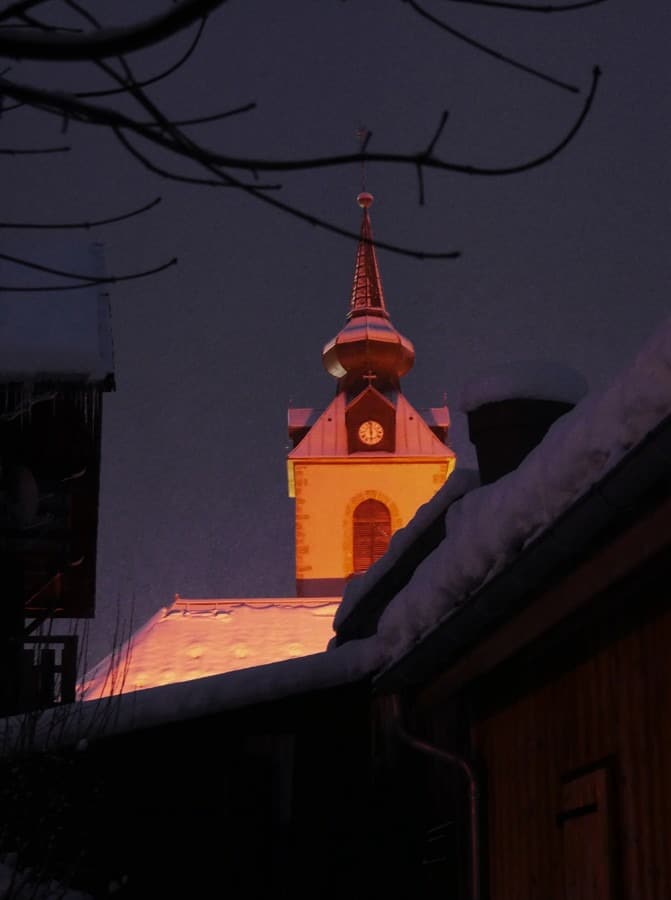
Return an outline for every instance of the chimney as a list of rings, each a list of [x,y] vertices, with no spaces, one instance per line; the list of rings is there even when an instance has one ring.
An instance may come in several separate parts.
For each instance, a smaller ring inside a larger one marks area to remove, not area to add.
[[[460,399],[460,409],[467,415],[470,441],[475,445],[482,484],[490,483],[517,468],[530,451],[540,443],[554,422],[572,409],[587,392],[587,383],[583,376],[563,364],[547,361],[520,361],[492,367],[465,386]]]

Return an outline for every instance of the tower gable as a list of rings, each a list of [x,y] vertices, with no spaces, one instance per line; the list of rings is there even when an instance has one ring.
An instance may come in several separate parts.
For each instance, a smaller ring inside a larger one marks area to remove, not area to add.
[[[349,453],[372,451],[381,451],[394,452],[396,448],[396,411],[394,405],[376,389],[369,386],[349,403],[345,411],[345,421]],[[372,431],[377,425],[381,431],[381,435],[378,439],[379,430]]]

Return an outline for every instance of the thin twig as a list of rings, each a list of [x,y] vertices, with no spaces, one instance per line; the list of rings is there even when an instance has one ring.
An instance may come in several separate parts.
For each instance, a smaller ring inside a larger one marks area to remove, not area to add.
[[[73,285],[45,286],[16,286],[0,285],[0,291],[25,293],[30,292],[43,292],[70,291],[105,284],[111,284],[138,279],[156,274],[178,263],[176,257],[156,267],[138,272],[124,275],[95,277],[91,276],[85,276],[75,273],[66,273],[32,262],[0,253],[0,258],[37,270],[64,277],[79,279],[81,283]]]
[[[178,127],[203,124],[228,118],[249,112],[255,109],[257,105],[256,102],[251,102],[227,111],[210,115],[184,120],[174,120],[173,124]],[[161,127],[159,123],[155,122],[145,122],[144,125],[151,128]]]
[[[141,207],[126,213],[104,219],[74,223],[32,223],[0,222],[0,228],[9,229],[36,229],[47,230],[90,229],[96,227],[115,223],[129,219],[152,209],[161,202],[161,198],[159,196],[149,203]]]
[[[441,136],[449,117],[448,111],[443,111],[437,128],[424,153],[425,157],[431,157],[434,149],[438,141]]]
[[[608,0],[580,0],[563,5],[536,5],[523,3],[509,2],[505,2],[505,0],[445,0],[445,2],[449,2],[467,5],[481,6],[536,13],[559,13],[579,10],[606,2]]]
[[[0,148],[0,155],[10,155],[14,156],[19,155],[40,155],[71,152],[71,146],[60,146],[62,147],[38,148]],[[4,112],[8,110],[3,110]]]
[[[256,183],[252,185],[237,181],[223,180],[223,176],[216,178],[206,178],[183,175],[171,172],[151,160],[129,141],[120,129],[113,129],[114,134],[125,149],[149,171],[171,181],[202,186],[221,188],[249,188],[260,191],[273,190],[278,190],[282,189],[282,184],[260,184]]]
[[[435,16],[414,0],[403,0],[420,16],[424,18],[435,26],[445,31],[454,37],[488,55],[517,69],[562,89],[574,93],[578,93],[580,89],[576,86],[555,78],[533,67],[527,65],[472,38]]]
[[[194,38],[184,54],[170,67],[162,72],[147,79],[137,82],[139,87],[144,88],[154,84],[164,79],[172,74],[185,64],[194,52],[202,36],[207,19],[207,17],[203,17],[199,24]],[[127,88],[123,87],[117,87],[104,90],[83,92],[77,92],[75,96],[85,98],[109,96],[119,94],[126,92]]]
[[[20,0],[20,2],[15,2],[0,12],[0,22],[10,18],[17,17],[27,12],[34,7],[46,2],[46,0]]]

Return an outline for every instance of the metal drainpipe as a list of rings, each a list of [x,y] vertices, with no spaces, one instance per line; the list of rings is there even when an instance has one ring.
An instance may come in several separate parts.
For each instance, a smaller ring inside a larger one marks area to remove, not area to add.
[[[479,806],[480,790],[477,776],[472,766],[465,758],[433,745],[411,734],[404,729],[402,722],[402,705],[399,695],[393,695],[391,699],[394,716],[394,726],[399,737],[409,746],[446,764],[459,767],[467,778],[469,787],[470,815],[469,814],[470,841],[471,900],[480,900],[481,891],[480,882],[480,844],[479,840],[480,824]]]

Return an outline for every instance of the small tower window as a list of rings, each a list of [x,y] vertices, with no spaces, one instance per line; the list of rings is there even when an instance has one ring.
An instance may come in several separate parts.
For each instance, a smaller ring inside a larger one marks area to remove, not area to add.
[[[368,499],[359,504],[354,511],[353,518],[353,569],[356,574],[363,573],[386,552],[391,534],[391,515],[389,509],[378,500]]]

